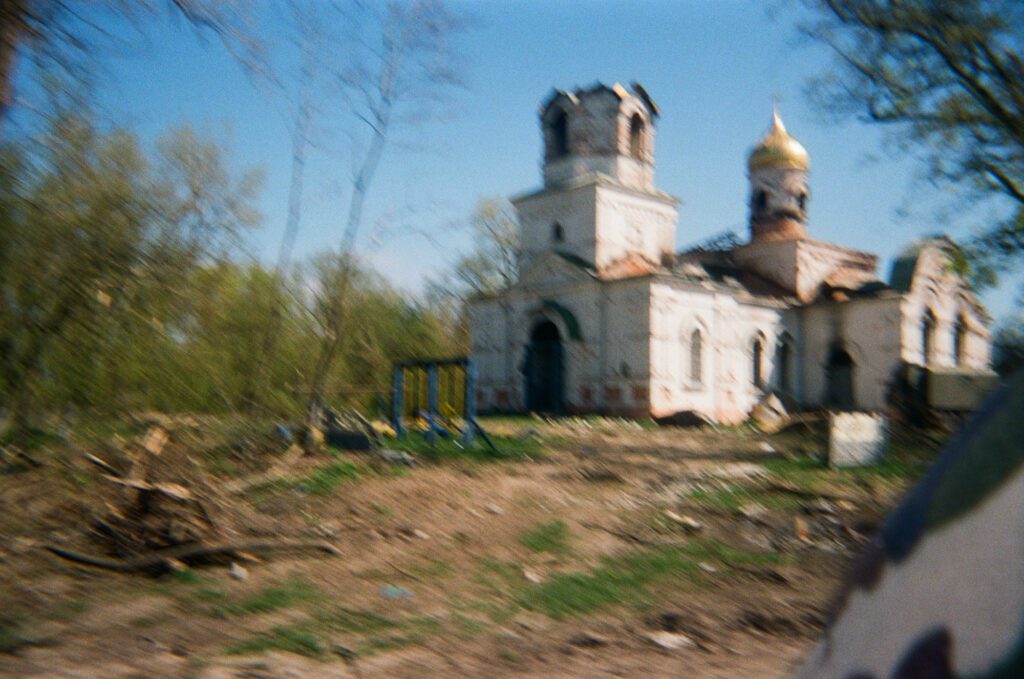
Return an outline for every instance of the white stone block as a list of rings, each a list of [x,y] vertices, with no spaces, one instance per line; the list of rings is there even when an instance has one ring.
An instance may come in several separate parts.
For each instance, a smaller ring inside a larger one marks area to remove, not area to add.
[[[887,441],[887,421],[883,416],[869,413],[831,413],[829,420],[829,465],[835,467],[842,467],[872,464],[880,460],[883,455]]]

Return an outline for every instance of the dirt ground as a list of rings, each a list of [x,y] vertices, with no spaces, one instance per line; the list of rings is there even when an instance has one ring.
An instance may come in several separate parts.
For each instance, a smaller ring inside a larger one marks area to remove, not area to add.
[[[203,511],[221,540],[309,537],[327,541],[340,551],[336,556],[312,551],[236,553],[220,563],[200,564],[156,577],[73,564],[43,549],[47,543],[103,555],[93,527],[125,493],[82,457],[81,448],[40,454],[42,466],[0,474],[0,675],[24,677],[492,677],[783,677],[810,650],[824,623],[838,578],[919,468],[894,464],[836,473],[814,462],[823,442],[808,432],[768,436],[749,429],[701,430],[645,427],[629,422],[597,419],[550,421],[493,420],[485,425],[504,441],[531,440],[536,452],[528,459],[494,462],[458,458],[408,467],[381,463],[355,452],[301,459],[289,471],[312,482],[266,484],[235,496],[223,493]],[[195,452],[187,436],[172,433],[169,445],[194,471],[180,482],[194,492],[219,493],[239,467]]]

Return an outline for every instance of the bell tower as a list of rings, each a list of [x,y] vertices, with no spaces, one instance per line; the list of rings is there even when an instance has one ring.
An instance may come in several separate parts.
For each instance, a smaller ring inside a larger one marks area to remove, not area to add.
[[[540,106],[539,119],[543,144],[542,166],[543,188],[513,198],[522,230],[520,270],[525,271],[551,253],[594,270],[599,277],[634,275],[654,270],[673,260],[678,200],[654,187],[654,152],[655,122],[660,112],[644,88],[635,82],[628,89],[617,83],[610,86],[602,84],[572,91],[555,90]]]
[[[770,129],[748,156],[748,168],[751,190],[749,203],[751,242],[800,239],[806,237],[807,204],[809,198],[808,175],[810,163],[808,153],[798,141],[788,134],[777,111],[775,111]]]
[[[543,175],[545,188],[562,186],[595,174],[603,174],[625,186],[648,191],[654,189],[654,126],[660,112],[641,85],[634,83],[629,90],[617,83],[611,86],[600,85],[570,92],[556,90],[541,108],[540,115],[544,144]]]

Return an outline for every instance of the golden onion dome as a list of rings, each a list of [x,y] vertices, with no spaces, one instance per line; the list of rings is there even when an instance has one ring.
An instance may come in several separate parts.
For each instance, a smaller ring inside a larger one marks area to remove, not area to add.
[[[798,141],[788,134],[776,110],[773,114],[773,123],[771,128],[751,152],[748,158],[748,168],[752,170],[760,168],[770,168],[808,170],[810,164],[809,155],[804,147]]]

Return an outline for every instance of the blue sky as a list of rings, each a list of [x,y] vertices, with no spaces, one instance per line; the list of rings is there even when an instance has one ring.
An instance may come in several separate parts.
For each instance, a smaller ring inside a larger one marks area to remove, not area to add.
[[[884,153],[880,129],[861,124],[829,122],[810,107],[806,94],[809,78],[829,68],[830,53],[800,38],[795,26],[802,18],[798,3],[731,0],[638,2],[510,0],[503,2],[457,2],[453,6],[472,16],[471,27],[456,40],[468,87],[453,94],[450,117],[405,132],[402,143],[388,147],[369,197],[358,250],[394,283],[416,294],[425,277],[441,272],[469,245],[465,223],[480,198],[516,194],[539,185],[541,149],[536,107],[554,87],[567,89],[599,82],[641,82],[661,108],[656,137],[657,185],[682,200],[677,239],[680,247],[730,229],[746,234],[746,153],[767,128],[774,98],[789,131],[808,148],[812,161],[809,233],[814,237],[880,254],[880,272],[887,279],[890,258],[918,235],[946,231],[962,237],[969,231],[939,215],[940,196],[915,177],[920,166]],[[130,36],[131,48],[108,58],[98,93],[112,114],[149,138],[172,125],[188,122],[225,141],[236,167],[262,166],[267,180],[260,202],[266,222],[250,243],[252,255],[272,262],[284,228],[290,168],[289,130],[279,102],[252,85],[216,41],[199,41],[180,21],[147,21],[143,37]],[[309,159],[305,208],[295,254],[305,255],[340,243],[352,166],[343,135],[332,135]],[[983,297],[996,317],[1006,314],[1013,304],[1011,285]]]

